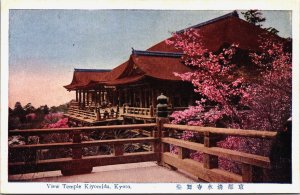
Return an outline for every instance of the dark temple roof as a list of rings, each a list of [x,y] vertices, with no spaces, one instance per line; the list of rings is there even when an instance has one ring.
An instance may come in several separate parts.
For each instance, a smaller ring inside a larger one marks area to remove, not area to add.
[[[63,86],[68,90],[72,90],[81,88],[85,88],[94,86],[100,82],[102,82],[107,81],[108,75],[109,75],[111,71],[106,69],[74,69],[73,77],[72,81],[69,85]]]
[[[85,76],[87,80],[96,81],[100,84],[107,85],[118,85],[136,82],[147,77],[149,77],[161,80],[177,81],[181,81],[181,79],[173,74],[174,72],[183,73],[192,70],[181,62],[181,57],[183,52],[177,49],[172,45],[168,45],[165,39],[145,51],[132,49],[132,53],[127,61],[108,72],[89,71],[92,76]],[[225,45],[232,44],[239,44],[239,49],[251,51],[260,51],[259,47],[261,38],[267,38],[284,42],[286,40],[259,27],[249,23],[239,18],[237,12],[233,10],[233,12],[193,26],[187,28],[176,32],[181,33],[188,29],[195,29],[200,35],[204,47],[210,51],[217,51]],[[80,86],[80,79],[75,79],[78,86]],[[88,82],[86,80],[85,85],[87,86]],[[166,40],[172,40],[172,37]],[[96,73],[100,75],[92,75]]]
[[[238,11],[234,11],[229,13],[216,18],[206,21],[190,27],[188,27],[179,31],[176,31],[176,33],[182,33],[187,30],[190,29],[195,29],[201,27],[205,25],[207,25],[214,22],[218,21],[222,19],[225,19],[229,17],[235,17],[239,18],[239,16],[237,12]]]

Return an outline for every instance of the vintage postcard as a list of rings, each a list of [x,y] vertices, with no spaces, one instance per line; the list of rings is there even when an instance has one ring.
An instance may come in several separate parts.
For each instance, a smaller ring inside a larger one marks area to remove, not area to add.
[[[235,193],[299,193],[299,5],[297,1],[235,1],[112,1],[10,1],[6,0],[1,5],[1,193],[10,194],[45,193],[49,194],[64,193]]]

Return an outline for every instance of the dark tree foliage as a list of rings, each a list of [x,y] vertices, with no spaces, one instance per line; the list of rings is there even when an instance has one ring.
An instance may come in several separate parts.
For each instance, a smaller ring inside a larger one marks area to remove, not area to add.
[[[266,21],[266,19],[263,15],[261,11],[255,9],[253,10],[249,9],[251,10],[249,10],[245,12],[241,12],[246,20],[248,22],[255,25],[260,27],[261,28],[263,27],[262,23]],[[269,28],[263,28],[266,30],[274,34],[278,34],[279,31],[276,29],[272,27],[267,27]]]
[[[262,24],[261,23],[266,21],[266,18],[261,15],[263,15],[260,11],[256,10],[251,10],[251,9],[245,12],[241,12],[246,20],[247,21],[250,23],[260,27],[262,27]]]
[[[68,109],[68,105],[66,104],[62,104],[58,106],[53,106],[50,108],[50,112],[53,113],[61,112],[66,113]]]
[[[14,116],[18,117],[21,122],[25,122],[26,118],[25,115],[26,117],[26,112],[23,108],[20,102],[16,102],[15,105],[14,109],[12,113]]]
[[[9,120],[8,122],[9,130],[16,129],[25,129],[36,128],[40,128],[40,125],[44,119],[45,116],[50,113],[65,112],[67,112],[68,106],[67,104],[63,104],[58,106],[53,106],[50,108],[46,105],[38,106],[40,107],[36,108],[30,103],[28,103],[23,107],[20,102],[16,102],[14,108],[8,108],[9,110]],[[34,117],[34,120],[31,118]]]
[[[35,109],[32,105],[33,104],[29,103],[24,106],[24,111],[25,109],[26,114],[32,113],[36,110]]]
[[[272,27],[267,27],[269,28],[265,28],[266,30],[274,34],[278,34],[279,31],[276,29]]]
[[[49,114],[49,108],[46,104],[44,107],[43,105],[43,110],[44,114]]]

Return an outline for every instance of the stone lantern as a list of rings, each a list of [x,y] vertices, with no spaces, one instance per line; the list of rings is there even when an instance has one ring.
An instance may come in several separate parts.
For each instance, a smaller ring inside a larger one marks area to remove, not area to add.
[[[164,118],[168,117],[168,99],[165,95],[164,96],[162,92],[161,95],[157,97],[157,117],[164,117]]]

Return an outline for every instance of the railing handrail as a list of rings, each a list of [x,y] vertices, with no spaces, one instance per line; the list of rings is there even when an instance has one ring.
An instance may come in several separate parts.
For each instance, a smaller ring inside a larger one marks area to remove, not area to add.
[[[144,137],[142,138],[124,138],[114,139],[104,140],[84,141],[80,142],[82,143],[64,142],[51,143],[43,144],[38,144],[20,145],[16,145],[10,146],[10,149],[30,149],[34,150],[45,149],[62,148],[61,147],[67,148],[78,147],[85,147],[96,146],[106,144],[112,145],[115,144],[122,144],[133,143],[150,142],[154,142],[159,138],[149,137]]]
[[[163,127],[169,129],[173,129],[185,131],[190,131],[202,133],[208,133],[219,134],[237,136],[254,137],[263,138],[267,138],[271,139],[276,137],[277,133],[277,132],[268,131],[250,130],[237,129],[221,128],[211,127],[191,126],[185,125],[167,124],[163,124]]]
[[[145,124],[137,124],[131,125],[133,124],[127,125],[117,125],[105,126],[101,126],[81,127],[75,127],[69,128],[71,127],[65,128],[56,128],[42,129],[38,129],[18,130],[11,130],[8,132],[10,136],[11,135],[32,134],[41,134],[46,133],[44,134],[51,133],[65,133],[75,131],[88,131],[99,130],[103,131],[110,130],[115,130],[115,129],[119,130],[137,128],[149,128],[154,127],[157,125],[154,123],[149,123]]]
[[[226,158],[230,157],[232,159],[237,162],[249,164],[254,165],[259,167],[268,168],[270,167],[270,159],[267,157],[259,155],[252,154],[244,152],[237,151],[230,149],[223,148],[217,147],[206,147],[202,144],[194,142],[185,141],[180,139],[170,138],[162,138],[162,142],[165,143],[171,144],[184,148],[190,149],[195,151],[207,153],[208,154]]]
[[[143,110],[150,110],[150,108],[142,107],[133,107],[125,106],[126,109],[130,109]]]

